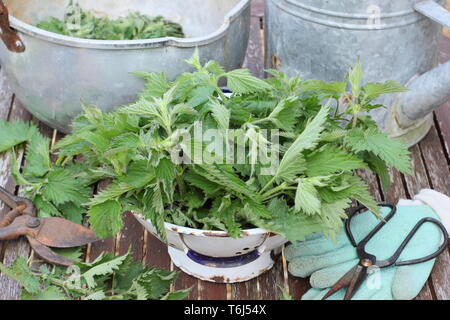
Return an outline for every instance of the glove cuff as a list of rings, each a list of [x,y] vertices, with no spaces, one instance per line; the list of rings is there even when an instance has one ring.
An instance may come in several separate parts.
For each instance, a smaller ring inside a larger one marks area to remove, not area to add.
[[[434,190],[428,189],[422,189],[414,198],[415,201],[419,201],[428,206],[432,208],[439,217],[440,217],[443,224],[446,228],[450,235],[450,198],[443,194]]]

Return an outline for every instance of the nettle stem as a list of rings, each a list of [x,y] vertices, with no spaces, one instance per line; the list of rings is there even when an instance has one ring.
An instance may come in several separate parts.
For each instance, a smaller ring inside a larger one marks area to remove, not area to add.
[[[255,125],[269,121],[270,121],[270,118],[266,117],[268,118],[265,118],[253,121],[253,122],[250,123],[253,125]]]
[[[76,286],[71,285],[65,281],[55,278],[51,277],[47,277],[47,278],[52,284],[60,287],[66,290],[66,294],[67,292],[67,290],[76,292],[83,295],[88,295],[90,294],[89,290],[84,289]],[[40,273],[32,272],[33,275],[40,277],[42,276]]]
[[[286,183],[282,183],[282,184],[268,191],[261,195],[263,199],[264,199],[277,192],[283,190],[287,187],[287,185]]]
[[[275,180],[276,177],[274,177],[276,176],[272,177],[270,181],[259,191],[259,194],[262,194],[268,187],[272,185]]]
[[[357,124],[358,116],[357,114],[354,114],[352,124],[352,129],[353,129],[355,128]]]
[[[278,196],[289,190],[295,190],[298,188],[294,187],[290,187],[286,185],[281,185],[267,192],[262,195],[262,200],[265,201],[270,200],[270,199]]]

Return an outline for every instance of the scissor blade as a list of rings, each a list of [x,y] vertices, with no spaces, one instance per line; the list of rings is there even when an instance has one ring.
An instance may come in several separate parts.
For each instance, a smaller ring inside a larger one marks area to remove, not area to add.
[[[33,250],[44,260],[52,264],[55,264],[63,266],[68,266],[72,264],[73,262],[72,260],[68,259],[57,254],[50,249],[46,246],[42,244],[35,239],[29,236],[27,236],[27,238]]]
[[[321,300],[324,300],[328,298],[335,293],[341,289],[349,286],[352,280],[359,265],[357,264],[352,268],[334,284]]]
[[[367,276],[367,267],[361,266],[363,265],[358,264],[355,269],[354,274],[344,296],[344,300],[350,300],[358,289]]]
[[[81,246],[98,240],[93,231],[83,226],[62,218],[53,217],[51,218],[41,218],[41,227],[35,238],[41,243],[47,246],[52,247],[65,248]]]

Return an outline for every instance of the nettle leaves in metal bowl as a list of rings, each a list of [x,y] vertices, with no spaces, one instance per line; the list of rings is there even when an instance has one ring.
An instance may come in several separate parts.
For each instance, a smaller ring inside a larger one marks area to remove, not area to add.
[[[353,173],[358,169],[370,169],[380,176],[384,189],[389,187],[388,167],[394,167],[405,173],[411,172],[408,151],[400,142],[389,139],[364,112],[378,106],[370,103],[381,94],[406,90],[395,82],[361,84],[362,73],[359,63],[350,70],[344,82],[302,81],[299,77],[287,78],[282,72],[267,70],[272,76],[264,80],[253,77],[247,69],[240,69],[227,72],[214,60],[201,65],[197,52],[188,62],[196,71],[182,74],[174,81],[168,81],[162,73],[135,73],[146,80],[145,89],[135,103],[121,107],[110,113],[103,113],[94,106],[84,105],[84,112],[74,120],[72,132],[57,143],[53,151],[58,157],[53,163],[48,156],[48,141],[32,130],[22,137],[30,137],[23,173],[13,173],[18,183],[23,184],[42,215],[59,215],[79,221],[86,208],[90,224],[99,237],[109,237],[122,228],[122,211],[131,210],[150,220],[164,239],[164,222],[201,229],[224,230],[232,237],[240,237],[242,228],[261,227],[282,235],[293,242],[315,232],[322,232],[331,237],[340,231],[346,210],[353,199],[365,205],[376,215],[379,210],[365,183]],[[7,123],[0,124],[1,136],[13,139],[8,146],[18,143]],[[105,179],[112,182],[93,196],[89,196],[89,187]],[[231,94],[223,93],[218,81],[226,81]],[[333,101],[338,101],[340,108],[329,107]]]
[[[98,17],[92,13],[83,10],[78,3],[73,4],[71,1],[66,9],[63,21],[54,17],[49,17],[37,23],[36,27],[52,32],[68,36],[80,38],[102,40],[132,40],[149,39],[167,37],[174,37],[183,38],[184,34],[181,25],[166,19],[161,16],[150,16],[142,14],[138,12],[129,13],[127,16],[116,19],[110,19],[106,17]]]

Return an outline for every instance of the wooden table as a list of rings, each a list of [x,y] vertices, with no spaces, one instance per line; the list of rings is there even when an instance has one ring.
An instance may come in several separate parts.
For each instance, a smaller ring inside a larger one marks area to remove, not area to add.
[[[410,148],[415,176],[406,176],[394,171],[390,172],[393,183],[389,194],[383,194],[377,177],[367,172],[358,172],[370,185],[370,189],[377,200],[396,201],[400,198],[408,198],[423,188],[431,188],[450,195],[450,102],[435,112],[434,126],[423,141]],[[277,299],[281,296],[278,286],[284,287],[296,300],[309,288],[308,280],[293,277],[288,274],[286,260],[281,256],[271,270],[257,278],[240,284],[220,284],[201,281],[181,272],[174,286],[175,289],[192,287],[189,299]],[[104,240],[88,246],[85,256],[86,261],[91,261],[104,251],[108,251],[123,255],[131,246],[134,258],[147,264],[169,269],[176,269],[169,259],[166,246],[145,231],[130,213],[124,213],[124,228],[117,237]],[[252,5],[251,34],[245,65],[256,76],[263,77],[263,49],[264,42],[262,26],[264,17],[262,0],[255,0]],[[450,251],[446,250],[437,260],[431,276],[417,299],[450,299]],[[15,98],[14,93],[9,90],[7,80],[1,74],[0,79],[0,119],[35,121],[45,135],[52,137],[54,142],[61,135],[33,118]],[[28,257],[32,253],[25,239],[0,243],[0,261],[8,265],[18,256]],[[6,154],[0,156],[0,184],[12,192],[20,192],[9,173],[11,168],[11,156]],[[20,292],[20,286],[2,274],[0,274],[0,299],[18,299]],[[450,60],[450,39],[443,37],[442,60]],[[20,164],[24,159],[23,149],[16,150]],[[0,204],[0,216],[9,210]]]

